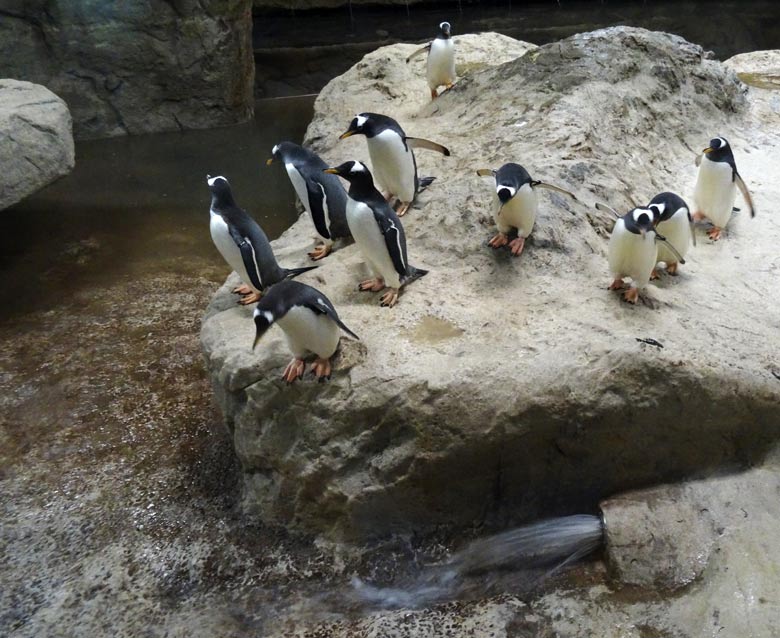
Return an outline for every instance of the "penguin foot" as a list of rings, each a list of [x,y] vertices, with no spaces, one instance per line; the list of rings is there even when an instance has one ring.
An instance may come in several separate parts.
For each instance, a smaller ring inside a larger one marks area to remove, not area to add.
[[[714,226],[706,232],[710,240],[715,241],[719,240],[722,232],[721,228]]]
[[[245,284],[241,284],[232,290],[232,294],[246,295],[250,295],[253,291],[249,286]]]
[[[317,358],[313,364],[310,372],[317,377],[319,382],[323,382],[330,379],[332,370],[332,367],[329,359]]]
[[[500,232],[488,241],[488,246],[489,246],[495,249],[502,247],[508,244],[509,242],[508,236],[505,234]]]
[[[625,301],[632,304],[636,304],[639,298],[639,292],[638,288],[634,287],[630,287],[629,289],[624,292],[623,297]]]
[[[397,212],[398,216],[401,217],[405,215],[410,207],[412,203],[413,202],[402,202],[400,207]]]
[[[518,256],[522,253],[524,248],[525,238],[521,237],[518,237],[509,242],[509,246],[512,256]]]
[[[622,278],[617,278],[609,285],[608,290],[620,290],[624,288],[625,286],[624,282]]]
[[[667,264],[666,270],[667,274],[673,276],[677,276],[678,264],[679,266],[678,262],[671,262]]]
[[[382,296],[380,299],[380,306],[385,307],[393,307],[397,303],[399,295],[399,290],[394,288],[389,288]]]
[[[358,291],[364,291],[377,292],[385,288],[384,281],[382,278],[375,278],[373,279],[369,279],[361,282],[358,287]]]
[[[323,243],[316,246],[308,255],[312,260],[316,261],[322,259],[328,255],[332,250],[332,246]]]
[[[250,291],[250,293],[242,296],[237,303],[241,305],[248,305],[257,302],[261,299],[262,295],[254,291]]]
[[[305,362],[300,359],[294,358],[287,366],[284,371],[282,378],[287,384],[291,384],[298,379],[303,377],[305,369]]]
[[[705,214],[699,211],[699,212],[694,213],[692,216],[693,221],[698,222],[702,221],[706,218]]]
[[[654,268],[651,273],[650,280],[656,280],[660,279],[660,275],[657,269],[658,268]]]

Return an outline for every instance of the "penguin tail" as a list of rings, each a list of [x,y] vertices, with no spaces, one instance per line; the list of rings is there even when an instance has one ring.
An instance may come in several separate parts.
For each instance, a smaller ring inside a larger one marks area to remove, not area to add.
[[[402,286],[405,286],[417,280],[428,274],[429,270],[420,269],[413,266],[409,266],[407,275],[402,282]]]
[[[427,177],[423,177],[419,179],[418,193],[422,191],[430,185],[437,177],[429,176]]]
[[[284,269],[284,279],[292,279],[308,271],[318,268],[320,266],[316,265],[315,266],[299,267],[301,268]]]

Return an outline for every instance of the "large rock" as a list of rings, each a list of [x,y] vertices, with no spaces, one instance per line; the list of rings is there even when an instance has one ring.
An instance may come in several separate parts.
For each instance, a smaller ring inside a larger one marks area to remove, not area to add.
[[[0,177],[0,210],[4,209],[68,173],[73,169],[75,161],[71,116],[64,101],[44,87],[26,82],[11,80],[0,80],[0,164],[3,168]]]
[[[10,0],[0,12],[0,75],[44,84],[65,99],[73,115],[75,135],[80,138],[228,125],[249,119],[252,115],[254,72],[251,41],[251,0],[150,0],[146,2],[100,2],[81,0],[54,3],[43,0]]]
[[[303,278],[324,290],[363,341],[346,345],[329,385],[305,381],[288,388],[278,379],[290,355],[278,330],[253,354],[251,310],[237,307],[229,292],[234,277],[218,292],[203,323],[202,341],[213,384],[244,469],[244,505],[268,521],[349,540],[486,523],[501,526],[541,515],[580,511],[621,490],[754,461],[778,435],[780,384],[774,347],[780,314],[774,297],[776,249],[780,236],[770,212],[780,204],[776,175],[780,142],[777,130],[746,107],[745,86],[719,62],[706,58],[702,49],[675,36],[622,27],[582,34],[529,52],[498,66],[488,66],[496,36],[483,35],[483,54],[461,57],[462,79],[451,92],[430,104],[419,64],[404,65],[411,44],[380,49],[333,82],[320,94],[306,140],[330,162],[367,157],[364,139],[336,140],[355,112],[369,110],[394,115],[409,133],[448,144],[453,157],[417,152],[421,173],[439,177],[405,219],[411,262],[431,273],[405,290],[396,309],[380,309],[376,296],[355,291],[366,270],[354,245],[335,253],[315,272]],[[622,211],[668,188],[690,197],[695,176],[694,153],[720,133],[734,146],[740,171],[753,191],[759,216],[735,215],[723,240],[710,244],[702,233],[680,276],[651,285],[646,305],[628,306],[607,290],[606,242],[613,220],[591,207],[599,199]],[[492,232],[490,181],[475,177],[474,169],[519,160],[535,176],[577,192],[582,204],[543,194],[533,240],[518,260],[484,246]],[[283,264],[303,263],[312,228],[304,218],[274,244]],[[647,337],[663,343],[662,348],[638,341]]]

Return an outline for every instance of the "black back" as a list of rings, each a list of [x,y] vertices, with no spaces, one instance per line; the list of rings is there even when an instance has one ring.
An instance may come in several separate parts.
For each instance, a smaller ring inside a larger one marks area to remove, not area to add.
[[[710,140],[709,147],[712,150],[706,154],[707,159],[714,162],[727,162],[731,167],[733,172],[732,179],[734,179],[737,173],[737,168],[731,147],[727,140],[721,136]]]
[[[502,203],[505,203],[515,195],[523,185],[532,183],[532,179],[526,169],[520,165],[515,163],[506,163],[497,170],[495,176],[498,196]],[[515,192],[510,194],[509,189],[500,189],[501,186],[513,187]],[[502,190],[505,194],[502,197]]]

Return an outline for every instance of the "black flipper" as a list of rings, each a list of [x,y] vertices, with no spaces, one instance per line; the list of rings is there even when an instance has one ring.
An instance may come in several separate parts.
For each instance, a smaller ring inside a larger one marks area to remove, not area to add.
[[[419,178],[419,182],[417,192],[421,192],[431,184],[437,177],[431,176],[425,177]]]
[[[744,199],[748,206],[751,217],[755,217],[755,209],[752,198],[744,182],[739,174],[734,170],[734,179],[743,196]]]
[[[417,50],[407,57],[406,62],[407,63],[408,63],[414,58],[426,52],[429,52],[431,48],[431,44],[429,44]]]
[[[252,285],[256,290],[261,291],[264,289],[260,273],[260,267],[253,247],[248,238],[242,236],[234,226],[228,224],[229,232],[239,249],[246,270]]]
[[[334,307],[328,303],[326,299],[319,296],[315,303],[306,303],[305,305],[311,310],[319,314],[325,314],[339,326],[345,333],[357,340],[361,339],[345,325],[339,317]]]
[[[330,231],[327,227],[324,211],[323,203],[327,204],[325,190],[320,184],[312,180],[306,180],[306,184],[309,204],[311,208],[311,214],[313,223],[318,234],[326,239],[331,239]]]
[[[405,286],[421,278],[426,275],[429,271],[411,266],[409,266],[408,271],[408,275],[401,281],[401,285]]]
[[[408,275],[408,269],[405,236],[400,222],[393,212],[392,217],[382,214],[378,214],[374,210],[374,217],[384,238],[389,255],[393,263],[395,269],[401,280]]]
[[[286,279],[292,279],[308,271],[318,268],[320,266],[316,265],[314,266],[310,266],[298,268],[288,269],[283,267],[284,277]]]

